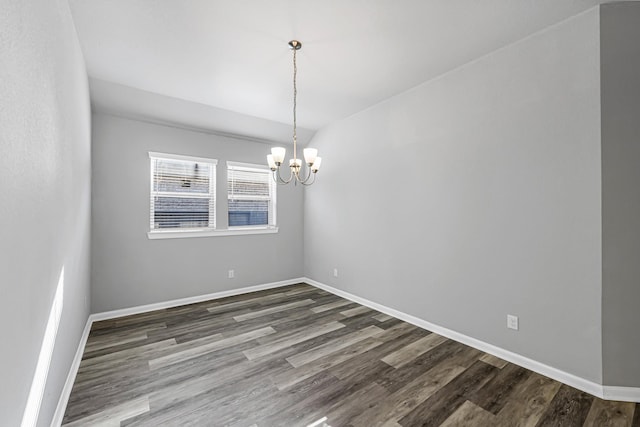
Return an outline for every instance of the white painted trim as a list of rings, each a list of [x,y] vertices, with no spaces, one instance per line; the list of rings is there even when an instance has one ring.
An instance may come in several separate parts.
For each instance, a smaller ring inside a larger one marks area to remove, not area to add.
[[[251,171],[256,171],[261,172],[268,171],[271,169],[267,165],[248,163],[239,162],[233,161],[226,161],[227,166],[227,170],[230,169],[246,170]]]
[[[90,314],[87,320],[82,334],[73,360],[63,388],[51,423],[51,427],[59,427],[61,426],[66,408],[79,367],[81,362],[85,347],[91,328],[93,321]]]
[[[218,161],[217,159],[206,158],[186,155],[182,155],[170,153],[148,152],[149,158],[161,160],[168,159],[182,161],[196,162],[203,163],[207,163],[217,165]]]
[[[636,387],[607,386],[605,384],[604,389],[604,399],[611,400],[633,402],[640,403],[640,388]]]
[[[344,298],[376,310],[459,342],[523,367],[603,399],[636,402],[640,403],[640,388],[604,386],[526,357],[438,325],[344,291],[305,277],[303,281],[309,284]]]
[[[167,301],[121,309],[93,314],[90,317],[93,322],[144,313],[156,310],[169,308],[211,300],[217,299],[264,290],[286,286],[304,282],[304,278],[295,278],[282,281],[263,284],[213,293]]]
[[[249,228],[231,228],[223,230],[209,230],[187,231],[183,230],[177,231],[151,231],[147,233],[148,239],[152,240],[157,239],[192,238],[203,237],[219,237],[226,236],[247,235],[270,234],[278,233],[278,227],[266,227],[258,228],[253,227]]]

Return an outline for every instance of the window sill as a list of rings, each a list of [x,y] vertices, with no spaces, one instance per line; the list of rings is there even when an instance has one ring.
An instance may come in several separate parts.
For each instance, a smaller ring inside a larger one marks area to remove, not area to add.
[[[278,227],[263,228],[255,228],[247,227],[245,228],[239,228],[219,230],[192,230],[188,231],[184,230],[177,231],[175,230],[151,231],[147,233],[149,239],[164,239],[185,238],[208,237],[217,237],[243,235],[273,234],[278,232]]]

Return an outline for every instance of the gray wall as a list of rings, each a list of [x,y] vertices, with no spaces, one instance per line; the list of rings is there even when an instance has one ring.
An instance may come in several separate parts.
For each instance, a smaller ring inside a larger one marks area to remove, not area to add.
[[[599,9],[593,9],[479,59],[319,131],[309,145],[319,148],[325,162],[315,185],[305,195],[305,275],[319,281],[596,382],[601,382],[601,217],[599,67]],[[520,316],[520,331],[506,329],[507,313]],[[339,278],[333,278],[333,267],[339,268]]]
[[[92,312],[99,312],[159,302],[299,277],[303,275],[302,237],[303,227],[303,195],[301,186],[278,186],[277,215],[279,230],[277,234],[154,240],[148,240],[149,220],[149,151],[206,157],[218,159],[218,225],[226,226],[226,175],[225,162],[229,160],[250,163],[264,164],[270,148],[265,144],[132,120],[99,113],[93,115],[93,193],[92,242]],[[235,279],[227,279],[228,269],[235,269]]]
[[[21,422],[60,274],[64,267],[64,295],[63,308],[41,408],[38,425],[49,425],[89,313],[90,187],[90,112],[86,71],[66,0],[5,0],[0,3],[0,269],[2,276],[0,283],[0,322],[3,326],[3,342],[0,354],[0,416],[2,425],[17,426]]]
[[[640,386],[640,307],[640,80],[640,4],[632,2],[606,5],[601,6],[602,140],[603,242],[603,354],[604,384],[617,386]]]

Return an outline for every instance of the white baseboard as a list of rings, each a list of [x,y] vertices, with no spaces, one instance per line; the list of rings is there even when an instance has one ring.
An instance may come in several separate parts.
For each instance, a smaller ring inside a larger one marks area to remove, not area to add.
[[[292,279],[218,292],[168,301],[93,314],[89,315],[75,355],[57,405],[55,413],[51,423],[51,427],[60,427],[63,419],[66,408],[80,364],[84,350],[93,322],[149,312],[151,311],[222,298],[264,290],[287,286],[304,282],[304,278],[295,278]]]
[[[604,399],[611,400],[633,402],[640,403],[640,388],[634,387],[608,386],[604,386]]]
[[[303,278],[304,282],[344,298],[358,303],[433,332],[495,356],[543,375],[578,389],[602,399],[635,402],[640,403],[640,388],[628,387],[605,386],[558,369],[518,354],[479,340],[394,309],[308,278]]]
[[[98,321],[111,319],[163,309],[169,308],[211,300],[217,299],[274,288],[292,285],[303,282],[304,278],[295,278],[287,280],[234,289],[196,296],[133,307],[92,314],[91,317],[93,321]]]
[[[89,316],[82,334],[72,363],[63,388],[51,423],[51,427],[59,427],[61,426],[65,411],[82,358],[84,350],[91,328],[92,323],[91,316]]]

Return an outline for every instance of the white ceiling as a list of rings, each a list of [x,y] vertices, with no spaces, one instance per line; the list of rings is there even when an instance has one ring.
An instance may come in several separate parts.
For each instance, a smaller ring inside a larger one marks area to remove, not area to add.
[[[287,41],[296,37],[304,44],[298,55],[298,124],[312,132],[331,122],[350,115],[604,1],[594,0],[223,0],[69,0],[92,82],[93,104],[110,105],[112,109],[136,105],[137,93],[148,98],[150,93],[198,103],[214,115],[224,110],[237,117],[253,116],[222,131],[243,134],[256,120],[281,122],[273,126],[290,125],[292,118],[292,63]],[[263,128],[265,139],[280,139],[281,128],[275,134]],[[216,129],[226,120],[217,120],[207,125]],[[147,107],[141,101],[139,111]]]

